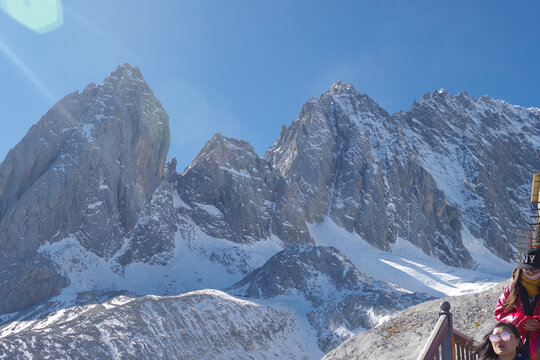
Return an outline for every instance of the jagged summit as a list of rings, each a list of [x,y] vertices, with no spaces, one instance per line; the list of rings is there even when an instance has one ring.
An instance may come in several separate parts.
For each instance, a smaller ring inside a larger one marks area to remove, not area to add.
[[[358,92],[351,83],[338,80],[333,84],[329,90],[329,92],[333,93],[334,94],[339,94],[344,92],[351,93],[358,93]]]
[[[105,80],[115,77],[120,79],[125,78],[139,80],[145,81],[144,80],[141,70],[136,66],[131,65],[127,63],[118,66]]]
[[[236,149],[238,149],[249,152],[255,152],[251,144],[246,141],[225,136],[220,133],[216,133],[205,145],[201,151],[201,153],[215,152],[217,150],[216,147],[224,146],[225,148],[219,150],[229,151],[233,151]]]
[[[208,234],[217,238],[224,238],[239,243],[251,243],[268,238],[275,233],[286,244],[311,242],[301,210],[298,209],[296,195],[267,160],[258,156],[251,145],[244,141],[224,136],[218,133],[211,138],[183,173],[178,181],[178,192],[183,202],[190,206],[180,209]],[[216,261],[221,261],[216,256]]]
[[[217,132],[210,140],[208,140],[199,153],[192,161],[183,173],[185,174],[193,167],[202,162],[208,162],[213,163],[217,166],[221,166],[227,164],[236,163],[246,157],[253,159],[258,157],[253,147],[248,142],[224,136]]]

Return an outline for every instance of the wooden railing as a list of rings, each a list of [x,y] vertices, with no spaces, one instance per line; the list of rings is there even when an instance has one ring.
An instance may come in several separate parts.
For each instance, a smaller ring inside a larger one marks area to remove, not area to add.
[[[427,342],[419,355],[418,360],[474,360],[478,359],[477,349],[472,338],[454,329],[453,328],[452,315],[450,312],[450,304],[445,301],[440,306],[439,319]]]

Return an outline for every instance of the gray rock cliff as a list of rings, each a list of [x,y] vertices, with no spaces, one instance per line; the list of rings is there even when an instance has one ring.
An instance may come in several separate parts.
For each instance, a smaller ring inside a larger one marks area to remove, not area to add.
[[[321,222],[327,215],[337,224],[349,231],[355,231],[371,244],[388,251],[399,236],[411,242],[428,254],[437,257],[447,264],[462,267],[473,267],[473,262],[461,239],[461,217],[455,206],[448,203],[445,194],[419,159],[419,153],[410,145],[404,125],[388,114],[366,95],[359,94],[350,84],[336,82],[328,92],[307,102],[302,109],[296,121],[282,131],[279,138],[267,152],[265,156],[288,182],[296,184],[301,204],[306,212],[308,221],[312,223]]]
[[[436,179],[440,187],[444,188],[451,204],[457,208],[474,236],[483,240],[485,245],[499,256],[508,261],[512,260],[515,253],[513,246],[516,228],[525,227],[529,221],[527,212],[532,174],[540,169],[540,109],[527,109],[485,96],[471,99],[465,92],[453,95],[442,89],[424,95],[421,100],[415,102],[408,112],[395,114],[396,120],[407,125],[407,135],[413,147],[419,154],[420,162]]]
[[[51,261],[37,251],[42,244],[56,242],[68,237],[75,238],[85,249],[107,259],[120,250],[132,231],[140,229],[139,216],[162,181],[169,140],[168,116],[144,80],[139,69],[126,64],[120,66],[99,85],[90,84],[81,92],[74,92],[61,100],[33,127],[16,147],[10,151],[0,166],[0,234],[0,281],[3,285],[0,291],[0,313],[11,312],[37,303],[58,293],[68,282]],[[145,238],[142,242],[168,242],[172,239]],[[139,251],[149,251],[143,258],[159,250],[159,246]]]
[[[213,237],[226,239],[240,243],[251,243],[266,239],[272,235],[278,236],[286,246],[294,244],[312,242],[306,224],[304,215],[295,191],[264,158],[259,157],[248,143],[216,134],[207,143],[181,176],[178,177],[177,190],[183,202],[189,206],[180,207],[180,212],[189,217],[205,232]]]

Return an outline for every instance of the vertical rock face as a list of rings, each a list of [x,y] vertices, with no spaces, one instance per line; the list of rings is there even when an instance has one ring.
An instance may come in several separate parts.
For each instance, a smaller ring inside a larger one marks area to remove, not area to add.
[[[436,256],[447,264],[465,267],[472,267],[472,259],[462,244],[460,214],[454,207],[447,203],[445,195],[419,160],[419,154],[409,142],[405,128],[367,96],[359,94],[351,85],[339,82],[319,98],[309,100],[304,106],[298,118],[289,128],[283,129],[278,140],[267,152],[265,156],[280,172],[287,181],[296,185],[301,205],[306,211],[308,221],[312,223],[320,222],[327,216],[347,230],[356,232],[373,245],[388,251],[398,236],[405,238],[424,250],[428,254]]]
[[[203,148],[182,175],[178,178],[177,189],[182,200],[187,206],[180,207],[180,212],[189,217],[204,231],[213,237],[226,239],[240,243],[250,243],[267,238],[273,234],[277,235],[286,245],[311,242],[304,218],[295,193],[273,167],[264,159],[259,157],[248,143],[216,134]]]
[[[4,235],[0,240],[0,282],[6,285],[0,289],[0,313],[13,311],[34,304],[55,294],[67,285],[67,280],[57,273],[50,260],[43,257],[37,252],[40,245],[61,240],[69,236],[78,240],[83,247],[101,257],[109,258],[118,251],[137,224],[141,212],[162,180],[169,141],[168,116],[142,77],[139,69],[126,64],[119,67],[99,85],[91,84],[81,92],[72,93],[61,100],[34,126],[17,146],[10,151],[0,166],[0,233]]]
[[[425,94],[421,100],[414,103],[409,112],[396,114],[396,119],[407,125],[407,132],[420,156],[421,163],[426,167],[449,196],[452,203],[456,204],[474,236],[483,240],[488,248],[506,260],[511,260],[514,252],[513,245],[516,227],[525,227],[529,220],[527,211],[531,175],[540,168],[540,109],[526,109],[484,96],[470,99],[464,92],[455,96],[442,89],[429,94]]]

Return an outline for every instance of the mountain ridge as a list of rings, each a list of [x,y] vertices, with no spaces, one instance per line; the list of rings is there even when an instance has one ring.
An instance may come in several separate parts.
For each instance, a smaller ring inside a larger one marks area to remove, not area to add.
[[[293,318],[306,324],[301,335],[314,340],[325,353],[356,332],[376,324],[375,316],[399,310],[385,302],[368,309],[361,306],[365,299],[403,297],[402,305],[425,299],[420,291],[440,296],[446,291],[470,292],[458,287],[468,281],[479,289],[497,277],[455,268],[488,270],[485,262],[493,260],[502,269],[511,261],[516,254],[510,225],[525,226],[528,221],[522,210],[528,205],[529,175],[540,167],[540,111],[521,108],[485,97],[473,100],[464,93],[453,95],[439,89],[412,104],[411,110],[390,115],[367,95],[360,94],[350,83],[337,82],[321,96],[307,100],[295,121],[283,127],[276,142],[260,157],[248,142],[215,134],[182,173],[177,173],[175,159],[165,163],[170,142],[169,117],[137,68],[124,63],[99,85],[92,84],[63,98],[37,123],[0,165],[0,233],[8,235],[0,239],[0,297],[0,320],[9,323],[11,315],[69,294],[90,291],[127,291],[137,297],[150,296],[162,297],[209,288],[229,289],[243,280],[262,291],[255,278],[269,282],[267,288],[284,288],[282,281],[291,278],[291,294],[275,292],[268,301],[290,300],[297,294],[314,309],[292,307]],[[346,290],[350,279],[335,269],[354,268],[359,273],[372,265],[389,273],[380,275],[403,289],[380,293],[366,281],[367,294],[360,293],[360,287]],[[317,288],[317,279],[332,278],[327,288],[337,289],[333,297]],[[281,276],[276,257],[291,268],[294,276]],[[442,267],[452,271],[446,277],[436,271]],[[344,314],[352,314],[354,321],[348,323]],[[238,295],[256,297],[236,289]],[[323,262],[315,267],[315,258]]]

